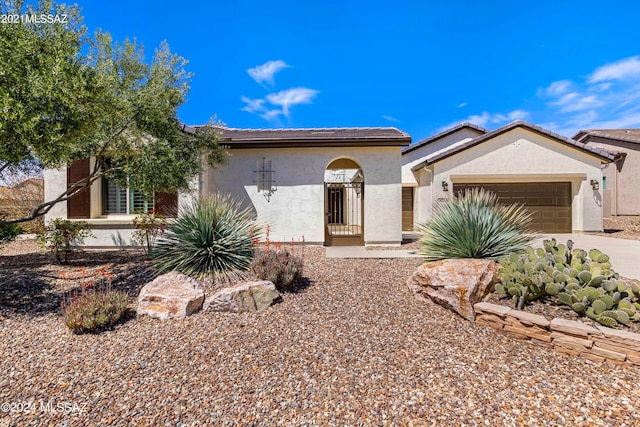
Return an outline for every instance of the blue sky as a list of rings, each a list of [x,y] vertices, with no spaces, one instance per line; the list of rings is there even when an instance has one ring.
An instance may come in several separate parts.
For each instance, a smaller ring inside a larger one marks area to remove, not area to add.
[[[78,0],[90,32],[100,28],[113,34],[116,41],[135,36],[145,47],[147,60],[162,40],[167,40],[173,51],[189,60],[187,70],[194,73],[187,102],[178,113],[184,124],[204,124],[214,115],[231,127],[247,128],[377,126],[395,126],[409,133],[417,141],[464,120],[492,129],[520,118],[569,136],[583,128],[640,127],[640,3],[628,1],[421,1],[216,1]]]

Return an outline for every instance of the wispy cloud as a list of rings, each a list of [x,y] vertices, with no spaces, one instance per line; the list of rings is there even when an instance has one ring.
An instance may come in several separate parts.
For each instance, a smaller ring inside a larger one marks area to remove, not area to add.
[[[273,92],[274,80],[274,75],[281,70],[290,67],[285,61],[279,60],[274,61],[269,61],[263,64],[247,70],[247,73],[258,83],[270,92],[263,98],[249,98],[245,96],[241,96],[241,101],[245,104],[240,110],[257,115],[270,122],[278,122],[281,116],[290,119],[291,109],[294,105],[305,104],[310,104],[320,91],[304,87],[296,87],[283,90],[277,92]]]
[[[255,114],[270,122],[277,121],[282,112],[280,109],[267,108],[265,99],[252,99],[242,96],[241,99],[246,105],[240,111],[245,111],[250,113]]]
[[[615,80],[620,80],[633,78],[640,76],[640,56],[634,56],[632,57],[621,60],[599,67],[589,76],[588,83],[590,84]]]
[[[634,56],[598,67],[583,80],[563,80],[552,82],[549,86],[538,90],[537,95],[545,104],[547,108],[540,114],[548,119],[541,124],[563,135],[571,136],[580,129],[595,128],[627,127],[640,126],[640,56]]]
[[[270,122],[278,121],[279,117],[282,116],[289,118],[291,107],[300,104],[310,104],[319,91],[302,87],[284,90],[276,93],[269,94],[263,99],[252,99],[245,96],[241,96],[241,101],[246,104],[241,110],[257,115]]]
[[[270,103],[281,107],[283,115],[289,118],[290,112],[290,107],[300,104],[310,104],[311,102],[319,92],[319,91],[303,87],[298,87],[285,90],[267,95],[266,99]]]
[[[388,121],[396,123],[403,123],[400,120],[392,116],[387,115],[383,115],[382,118]]]
[[[291,67],[284,61],[280,60],[276,60],[274,61],[269,61],[261,65],[259,65],[253,68],[247,69],[247,73],[258,83],[264,86],[266,84],[272,87],[274,84],[274,77],[276,73],[285,68]]]
[[[464,119],[453,122],[439,129],[438,131],[442,131],[463,122],[468,122],[483,127],[487,127],[491,124],[496,126],[500,126],[516,120],[524,120],[529,118],[530,114],[529,112],[522,110],[514,110],[505,114],[499,113],[495,114],[485,111],[480,114],[470,115]]]
[[[458,103],[457,108],[462,108],[466,106],[467,106],[467,102],[463,102],[459,104]]]

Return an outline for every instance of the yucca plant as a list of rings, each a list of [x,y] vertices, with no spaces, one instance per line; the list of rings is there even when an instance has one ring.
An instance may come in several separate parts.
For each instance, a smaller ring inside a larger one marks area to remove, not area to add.
[[[216,193],[201,198],[187,206],[176,220],[170,224],[151,252],[156,269],[161,273],[174,270],[199,279],[209,279],[213,281],[228,278],[249,268],[253,253],[252,239],[257,238],[261,229],[254,220],[250,208],[243,208],[238,200],[227,194]]]
[[[452,258],[495,258],[524,250],[528,244],[536,238],[536,234],[529,229],[531,214],[520,204],[500,205],[496,195],[483,189],[474,188],[460,193],[453,199],[435,203],[433,217],[428,223],[420,225],[422,253],[429,260]]]

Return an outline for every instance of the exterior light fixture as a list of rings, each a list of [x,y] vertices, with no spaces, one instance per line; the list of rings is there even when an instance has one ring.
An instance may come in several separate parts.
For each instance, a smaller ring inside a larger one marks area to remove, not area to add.
[[[442,188],[444,192],[447,192],[448,190],[448,182],[446,181],[442,181]]]
[[[591,179],[590,182],[591,185],[594,191],[600,190],[599,189],[599,182],[597,180],[593,179]]]

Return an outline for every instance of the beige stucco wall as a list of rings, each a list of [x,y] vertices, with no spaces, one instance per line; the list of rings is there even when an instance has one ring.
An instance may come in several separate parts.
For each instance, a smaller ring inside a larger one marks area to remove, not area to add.
[[[604,149],[613,153],[622,152],[626,153],[626,157],[620,161],[618,165],[611,164],[603,170],[603,174],[606,178],[607,184],[607,194],[611,200],[606,200],[611,205],[611,214],[616,215],[640,215],[640,176],[640,144],[611,140],[605,138],[591,137],[585,142],[590,146]]]
[[[260,222],[271,225],[271,240],[281,241],[300,240],[303,235],[307,242],[322,244],[324,240],[324,177],[327,166],[336,158],[350,158],[362,167],[365,185],[364,214],[365,244],[400,244],[401,237],[401,147],[327,147],[323,148],[296,148],[240,149],[232,150],[228,164],[214,169],[208,169],[203,180],[203,192],[223,191],[236,195],[255,211]],[[272,162],[277,190],[269,198],[257,191],[254,174],[258,162],[263,157]]]
[[[602,231],[602,190],[594,191],[589,183],[592,178],[601,183],[601,162],[597,158],[522,128],[516,128],[510,131],[435,163],[432,167],[434,172],[431,196],[434,200],[451,197],[453,182],[539,182],[543,181],[552,182],[559,181],[572,182],[572,226],[574,231]],[[446,181],[449,185],[449,191],[444,193],[441,182]],[[431,207],[425,216],[430,217]]]

